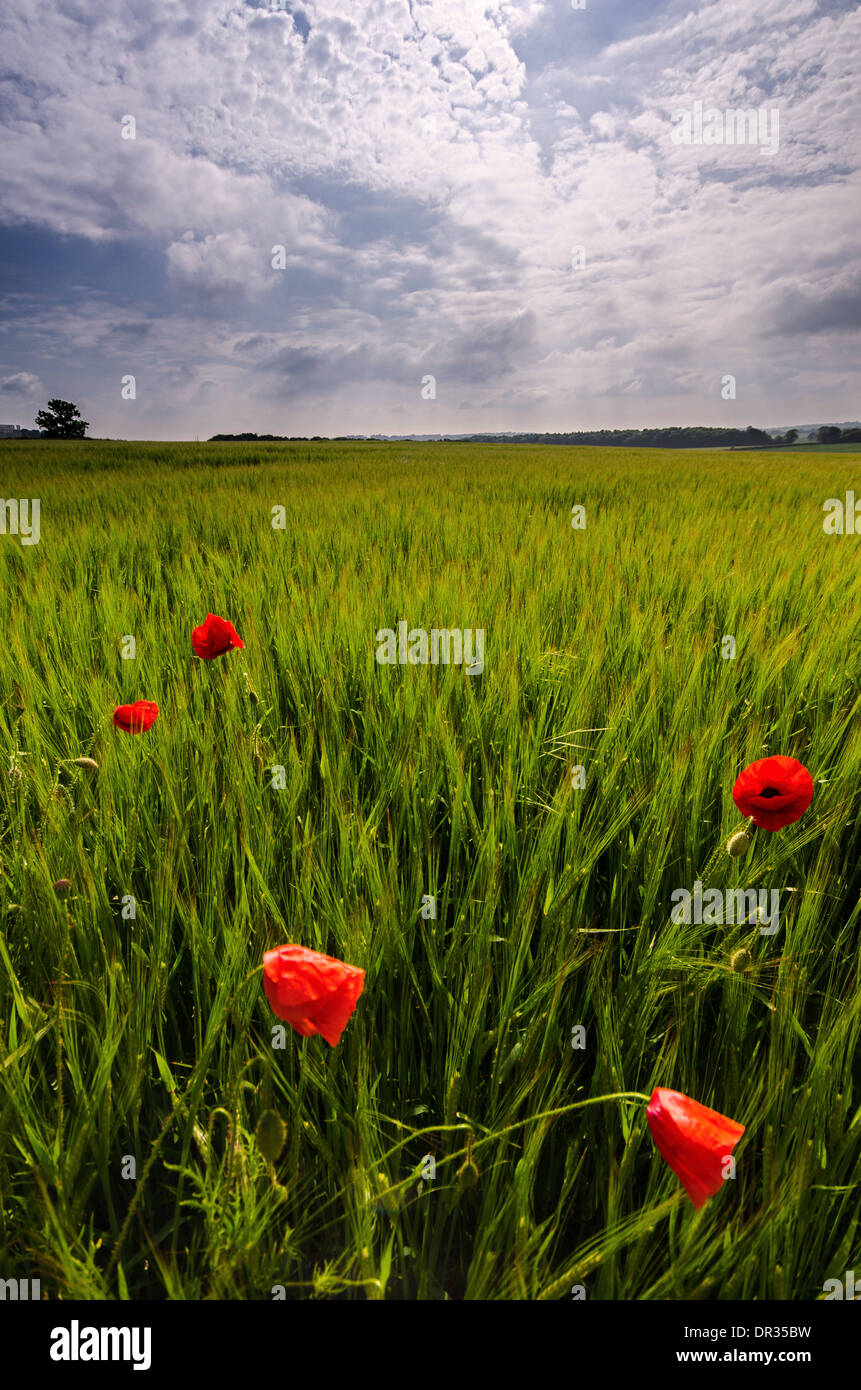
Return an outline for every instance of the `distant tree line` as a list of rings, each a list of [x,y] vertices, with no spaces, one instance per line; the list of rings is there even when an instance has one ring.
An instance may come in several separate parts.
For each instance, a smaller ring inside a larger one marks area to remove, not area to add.
[[[327,437],[319,436],[280,436],[272,434],[259,434],[247,432],[236,434],[217,434],[211,437],[207,442],[306,442],[321,441],[332,442]],[[334,437],[338,439],[347,437]]]
[[[517,433],[458,436],[457,443],[519,443],[561,445],[586,445],[624,447],[682,448],[738,448],[791,446],[799,440],[797,429],[774,435],[749,425],[746,429],[714,427],[678,426],[665,428],[579,431],[559,433]],[[282,436],[247,432],[238,434],[215,434],[208,442],[315,442],[327,438],[319,436]],[[861,443],[861,429],[841,429],[836,426],[821,426],[814,437],[816,443]],[[355,441],[358,436],[335,436],[328,442]]]
[[[720,448],[789,446],[798,441],[798,431],[792,428],[784,434],[771,435],[752,426],[742,429],[694,426],[677,426],[665,428],[583,431],[555,433],[479,434],[459,438],[459,442],[476,443],[496,442],[627,447],[681,448]],[[48,411],[40,410],[35,418],[40,431],[21,431],[17,437],[84,438],[88,424],[73,403],[56,398],[48,402]],[[329,442],[354,441],[357,436],[288,436],[246,432],[237,434],[220,433],[211,437],[209,442]],[[813,437],[820,444],[861,443],[861,428],[822,425]]]
[[[624,447],[695,448],[774,446],[775,439],[765,431],[749,426],[745,429],[713,427],[679,427],[583,431],[559,433],[519,434],[515,436],[483,435],[471,436],[469,442],[486,442],[505,439],[518,442],[572,445],[590,445]]]
[[[798,431],[794,428],[781,435],[772,435],[751,425],[744,430],[716,427],[681,427],[586,431],[558,433],[503,435],[473,435],[465,443],[506,442],[628,447],[687,448],[704,448],[771,447],[794,444],[799,440]],[[853,428],[842,430],[836,426],[821,426],[815,434],[815,443],[861,443],[861,429]]]
[[[825,444],[836,443],[861,443],[861,429],[853,428],[841,430],[838,426],[824,425],[817,430],[815,438],[816,442]]]

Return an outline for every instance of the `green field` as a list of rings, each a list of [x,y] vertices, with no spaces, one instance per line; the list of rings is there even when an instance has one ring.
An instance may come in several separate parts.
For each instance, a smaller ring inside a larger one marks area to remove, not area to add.
[[[774,451],[782,454],[809,453],[816,453],[824,455],[831,455],[837,453],[861,453],[861,443],[839,443],[826,445],[813,442],[782,446],[776,446]]]
[[[283,1284],[288,1299],[569,1299],[578,1284],[590,1299],[813,1299],[861,1259],[861,989],[858,791],[861,774],[861,535],[824,535],[822,503],[861,485],[853,457],[438,444],[153,444],[35,442],[0,445],[0,494],[42,501],[39,545],[0,534],[4,612],[0,680],[0,1273],[40,1280],[49,1298],[262,1299]],[[292,940],[364,968],[366,988],[338,1047],[292,1033],[277,1051],[260,975],[263,951]],[[736,1176],[697,1213],[653,1145],[640,1099],[657,1085],[680,1091],[745,1124]],[[730,794],[740,769],[769,752],[793,755],[812,771],[816,795],[804,817],[774,835],[759,830],[748,858],[731,862],[721,845],[743,822]],[[780,929],[672,924],[670,895],[707,871],[709,886],[783,887]],[[375,634],[405,619],[412,628],[485,629],[485,669],[377,664]],[[190,633],[210,611],[233,621],[247,647],[208,663],[193,657]],[[112,727],[115,704],[154,699],[161,714],[150,732],[133,737]],[[287,1143],[273,1167],[259,1153],[254,1126],[268,1108],[284,1117]],[[741,945],[754,959],[740,974],[728,962]],[[586,528],[571,529],[572,505],[585,506]],[[420,914],[424,894],[436,897],[436,921]],[[571,788],[572,765],[584,767],[586,788]],[[720,656],[726,634],[736,637],[736,659]],[[136,658],[122,659],[123,636],[135,636]],[[437,1176],[418,1186],[429,1153]]]

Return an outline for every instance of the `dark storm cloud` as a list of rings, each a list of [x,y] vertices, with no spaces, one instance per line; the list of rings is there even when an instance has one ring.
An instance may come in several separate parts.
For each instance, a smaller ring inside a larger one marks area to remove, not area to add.
[[[856,273],[841,279],[827,292],[812,286],[804,290],[787,291],[777,309],[771,331],[772,335],[813,335],[831,332],[842,333],[858,333],[861,328],[861,274]]]

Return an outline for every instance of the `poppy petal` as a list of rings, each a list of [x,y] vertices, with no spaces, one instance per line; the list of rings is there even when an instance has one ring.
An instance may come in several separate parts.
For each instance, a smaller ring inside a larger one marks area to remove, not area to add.
[[[266,996],[274,1013],[288,1023],[302,1036],[321,1034],[332,1047],[337,1044],[363,990],[365,972],[344,962],[295,944],[286,944],[264,953],[263,981]]]
[[[647,1109],[647,1120],[655,1144],[664,1159],[682,1183],[697,1210],[723,1185],[725,1160],[746,1130],[744,1126],[680,1093],[658,1087],[653,1093]]]
[[[752,819],[757,827],[771,831],[776,831],[799,819],[811,803],[814,790],[813,779],[808,769],[795,759],[784,755],[773,756],[755,761],[742,771],[733,788],[733,798],[740,811]]]
[[[211,660],[233,648],[244,649],[245,644],[229,621],[210,613],[204,623],[194,629],[192,635],[192,644],[195,654],[205,660]]]
[[[139,700],[132,704],[115,707],[113,714],[113,722],[114,726],[126,732],[135,733],[150,730],[159,714],[159,706],[153,701]]]

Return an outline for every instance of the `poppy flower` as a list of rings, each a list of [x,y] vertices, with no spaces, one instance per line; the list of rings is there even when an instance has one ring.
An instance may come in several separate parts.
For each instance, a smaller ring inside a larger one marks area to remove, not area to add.
[[[812,801],[814,786],[810,772],[796,759],[781,754],[755,761],[743,770],[736,782],[732,792],[733,798],[740,811],[748,817],[752,817],[757,827],[771,831],[776,831],[800,818]]]
[[[365,971],[299,945],[285,944],[265,953],[263,983],[269,1003],[276,1015],[291,1025],[303,1037],[319,1034],[333,1047],[337,1044],[363,990]]]
[[[245,645],[230,622],[216,615],[210,613],[203,624],[194,629],[192,635],[193,650],[197,656],[205,660],[210,660],[225,653],[232,648],[244,649]]]
[[[130,705],[125,705],[115,708],[113,715],[113,723],[118,728],[131,733],[136,733],[149,730],[158,716],[159,708],[157,704],[151,701],[139,700]]]
[[[647,1110],[647,1118],[652,1137],[660,1153],[682,1183],[694,1206],[699,1209],[709,1197],[719,1190],[724,1180],[723,1163],[745,1131],[744,1126],[680,1093],[670,1090],[659,1088],[653,1091]]]

